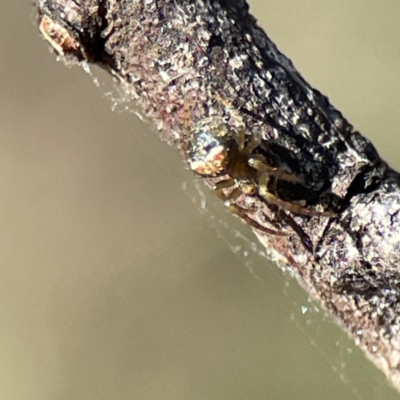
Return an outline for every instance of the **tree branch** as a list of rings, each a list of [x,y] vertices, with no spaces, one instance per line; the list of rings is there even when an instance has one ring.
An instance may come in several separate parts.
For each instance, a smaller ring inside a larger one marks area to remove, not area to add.
[[[306,290],[327,309],[396,387],[400,391],[400,276],[399,272],[400,242],[399,221],[400,199],[399,176],[382,161],[371,143],[357,132],[321,93],[311,87],[257,25],[244,1],[127,0],[36,0],[41,32],[65,63],[95,63],[110,72],[120,83],[127,97],[137,100],[143,112],[156,123],[167,141],[178,149],[193,170],[199,172],[193,159],[207,154],[210,138],[223,139],[219,152],[212,146],[212,168],[203,173],[207,185],[212,187],[231,178],[231,184],[218,192],[232,211],[250,224],[272,258],[282,266],[292,271]],[[225,149],[230,156],[221,176],[218,162],[226,160]]]

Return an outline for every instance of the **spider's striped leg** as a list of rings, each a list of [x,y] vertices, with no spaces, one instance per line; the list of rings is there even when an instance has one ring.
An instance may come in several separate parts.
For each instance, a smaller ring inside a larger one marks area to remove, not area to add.
[[[255,212],[250,210],[250,211],[243,208],[235,204],[231,204],[228,208],[229,208],[230,212],[238,216],[247,222],[248,224],[254,228],[272,235],[279,236],[287,236],[287,233],[281,231],[275,230],[270,229],[262,225],[253,219],[248,216],[248,213]],[[269,219],[265,216],[264,214],[264,218]]]
[[[258,171],[274,177],[278,180],[280,179],[288,182],[295,183],[304,183],[303,179],[295,175],[287,173],[281,169],[276,167],[272,167],[267,164],[265,158],[260,154],[255,154],[249,158],[248,162],[250,166]]]
[[[262,225],[247,215],[255,212],[255,209],[247,209],[240,206],[235,203],[238,198],[243,194],[242,190],[238,187],[234,188],[230,194],[226,195],[222,190],[233,186],[237,183],[232,179],[228,179],[218,182],[213,188],[218,197],[223,200],[225,204],[228,208],[232,214],[236,215],[244,220],[251,226],[259,230],[273,235],[280,236],[286,236],[286,233],[275,230],[270,229]],[[264,215],[268,222],[272,224],[272,222]]]
[[[327,211],[318,211],[314,209],[308,208],[292,202],[282,200],[268,190],[268,185],[269,177],[267,173],[263,173],[260,178],[259,183],[259,187],[258,191],[259,195],[265,199],[268,203],[273,204],[281,208],[296,214],[311,216],[320,216],[333,217],[337,215],[333,212]]]

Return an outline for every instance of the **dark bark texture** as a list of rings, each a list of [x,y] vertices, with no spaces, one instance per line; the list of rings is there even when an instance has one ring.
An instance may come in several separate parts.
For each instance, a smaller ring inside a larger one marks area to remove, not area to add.
[[[243,193],[235,199],[235,212],[250,224],[272,258],[295,275],[306,290],[327,309],[396,387],[400,390],[400,276],[399,269],[400,243],[399,220],[400,201],[399,176],[382,161],[371,143],[357,132],[321,93],[311,87],[257,25],[243,0],[196,0],[35,0],[42,35],[51,43],[56,53],[68,63],[95,63],[111,73],[119,82],[126,96],[137,101],[143,113],[155,122],[166,140],[180,151],[187,161],[191,142],[201,129],[214,133],[219,125],[228,127],[232,139],[239,132],[245,132],[245,143],[251,143],[254,136],[262,139],[250,153],[262,158],[272,173],[266,186],[272,195],[270,202],[259,191]],[[246,182],[246,171],[250,171],[253,185],[259,184],[260,175],[247,165],[234,177],[239,184]],[[227,177],[209,176],[204,181],[209,187]]]

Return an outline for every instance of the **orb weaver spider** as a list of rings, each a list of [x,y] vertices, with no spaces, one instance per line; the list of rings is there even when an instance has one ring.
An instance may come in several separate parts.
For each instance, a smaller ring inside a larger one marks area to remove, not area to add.
[[[246,144],[246,133],[245,129],[234,130],[225,124],[213,125],[212,121],[200,126],[194,131],[190,129],[189,107],[186,100],[184,106],[185,118],[185,127],[189,133],[185,149],[187,161],[191,170],[205,178],[215,178],[225,176],[227,178],[217,182],[212,188],[218,197],[222,199],[230,211],[244,220],[256,229],[278,236],[286,236],[287,233],[267,228],[248,216],[254,210],[241,207],[236,202],[240,196],[245,195],[257,197],[268,203],[296,214],[311,216],[334,216],[332,212],[313,210],[291,202],[280,199],[276,193],[277,182],[281,180],[295,184],[301,184],[305,182],[299,177],[289,173],[280,168],[270,166],[263,155],[254,153],[254,151],[259,145],[262,139],[254,135]],[[269,190],[270,177],[274,177],[274,193]],[[268,217],[264,215],[270,224],[275,225]],[[225,189],[231,189],[229,195],[225,194]]]

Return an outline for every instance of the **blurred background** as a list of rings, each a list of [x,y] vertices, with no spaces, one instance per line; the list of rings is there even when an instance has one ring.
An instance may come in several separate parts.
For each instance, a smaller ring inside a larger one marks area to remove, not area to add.
[[[38,34],[30,2],[4,1],[0,3],[0,194],[0,400],[44,399],[59,400],[107,399],[174,400],[399,399],[399,395],[338,327],[311,301],[295,281],[259,254],[262,250],[247,227],[226,212],[222,206],[185,167],[179,155],[160,140],[153,126],[141,122],[132,112],[112,112],[112,102],[81,68],[68,69],[58,62]],[[323,92],[363,134],[370,138],[393,167],[400,169],[399,144],[400,52],[400,2],[371,0],[304,1],[252,0],[250,9],[271,37],[313,85]],[[111,86],[108,76],[96,73],[105,86]]]

